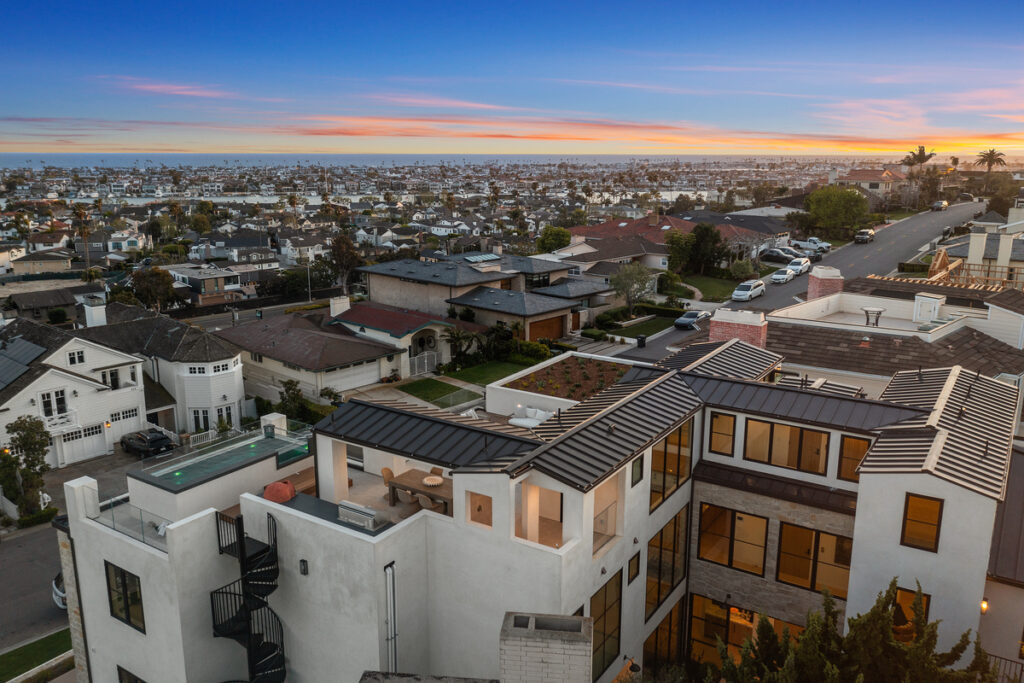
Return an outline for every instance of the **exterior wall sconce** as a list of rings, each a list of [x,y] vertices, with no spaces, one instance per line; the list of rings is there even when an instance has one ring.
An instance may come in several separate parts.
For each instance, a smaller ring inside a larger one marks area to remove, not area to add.
[[[110,427],[111,429],[111,423],[109,420],[105,422],[105,428],[109,429]]]
[[[73,390],[72,393],[73,397],[78,397],[78,392],[77,390]]]
[[[986,598],[984,596],[980,604],[980,610],[981,614],[986,614],[989,608],[989,604]]]
[[[637,537],[634,537],[633,542],[634,545],[639,544],[639,541]]]
[[[602,567],[601,572],[602,575],[604,575],[607,573],[607,569],[606,567]]]
[[[36,405],[36,401],[34,398],[30,398],[29,400],[29,404],[33,406]]]
[[[222,401],[227,401],[227,397],[228,398],[226,394],[223,394],[222,397]]]
[[[304,559],[300,559],[299,566],[301,575],[308,575],[308,562]]]

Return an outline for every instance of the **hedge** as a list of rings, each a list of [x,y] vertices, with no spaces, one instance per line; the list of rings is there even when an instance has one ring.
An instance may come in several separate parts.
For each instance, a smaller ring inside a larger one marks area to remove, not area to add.
[[[17,521],[17,528],[22,529],[41,524],[49,523],[58,513],[57,507],[49,507],[34,513],[21,516]]]
[[[519,349],[518,354],[528,358],[532,359],[531,363],[549,358],[551,354],[549,348],[545,345],[541,343],[532,341],[520,341],[518,344]]]
[[[675,318],[684,314],[686,309],[646,303],[639,303],[634,305],[634,313],[641,315],[652,315]],[[610,309],[598,315],[595,322],[597,327],[606,330],[615,330],[620,327],[614,322],[628,319],[628,307],[622,307]]]
[[[581,336],[597,341],[602,341],[607,339],[607,333],[602,330],[594,328],[586,328],[580,331]]]
[[[898,265],[898,272],[928,273],[930,266],[929,264],[911,262],[900,262]]]

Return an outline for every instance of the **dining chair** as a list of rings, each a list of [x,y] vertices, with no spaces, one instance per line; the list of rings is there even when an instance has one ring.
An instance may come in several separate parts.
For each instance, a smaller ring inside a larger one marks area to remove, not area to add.
[[[441,510],[443,504],[434,501],[424,494],[417,494],[416,497],[422,508],[437,512]]]
[[[388,467],[383,467],[381,470],[381,475],[384,481],[385,487],[389,487],[390,483],[394,478],[394,473],[392,469]],[[388,489],[383,496],[385,500],[390,500],[390,492]]]
[[[441,476],[443,475],[443,468],[439,467],[433,467],[430,469],[430,473],[434,475]]]
[[[396,493],[398,498],[400,502],[407,504],[415,504],[418,502],[411,492],[407,491],[403,489],[396,489]]]

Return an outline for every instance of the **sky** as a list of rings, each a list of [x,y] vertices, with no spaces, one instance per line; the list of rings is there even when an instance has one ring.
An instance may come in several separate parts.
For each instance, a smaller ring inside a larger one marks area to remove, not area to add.
[[[627,154],[901,155],[920,143],[941,155],[967,157],[992,146],[1014,156],[1024,154],[1024,42],[1019,1],[978,3],[618,2],[283,2],[208,0],[200,3],[110,0],[83,2],[5,0],[0,7],[0,152],[100,152],[490,154]]]

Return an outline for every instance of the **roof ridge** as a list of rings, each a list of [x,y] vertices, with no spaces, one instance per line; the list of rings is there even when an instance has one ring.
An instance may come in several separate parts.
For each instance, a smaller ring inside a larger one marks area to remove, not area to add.
[[[495,430],[486,429],[482,427],[440,417],[411,410],[405,410],[396,406],[389,405],[385,403],[362,399],[350,398],[344,403],[353,403],[380,408],[393,413],[402,412],[413,413],[423,418],[438,422],[443,422],[449,424],[456,424],[475,431],[484,432],[488,434],[498,434],[530,443],[535,443],[541,441],[538,439],[532,439],[524,436],[502,432]],[[330,419],[329,415],[326,419]],[[409,404],[415,406],[415,404]]]
[[[950,371],[945,380],[928,418],[926,424],[937,428],[940,420],[957,382],[960,376],[961,366],[955,365],[950,368]]]

